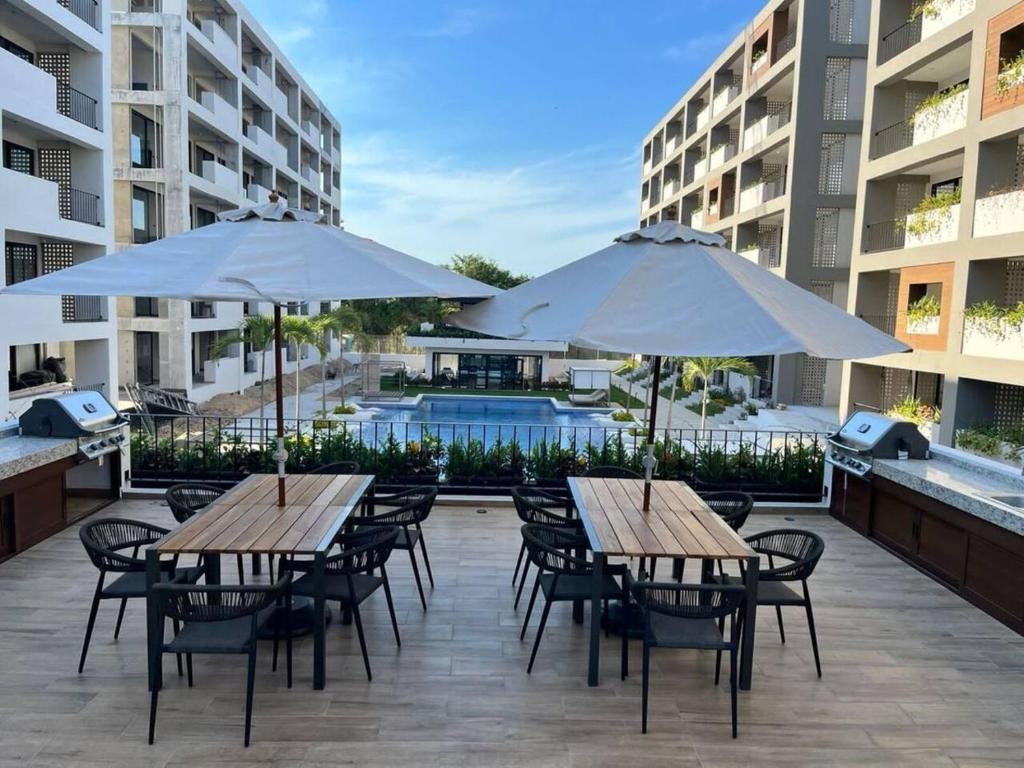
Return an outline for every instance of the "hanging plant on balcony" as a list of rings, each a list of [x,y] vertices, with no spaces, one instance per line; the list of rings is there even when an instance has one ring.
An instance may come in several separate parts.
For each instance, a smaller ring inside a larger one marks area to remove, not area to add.
[[[931,295],[925,295],[908,306],[906,312],[906,323],[907,327],[922,325],[939,317],[941,310],[941,305],[939,300],[935,297]]]
[[[758,66],[762,60],[767,54],[767,49],[766,48],[762,49],[758,49],[751,52],[751,67],[753,68]]]
[[[1012,334],[1024,332],[1024,301],[1020,301],[1014,306],[1003,307],[988,301],[982,301],[968,306],[965,310],[965,320],[971,325],[973,330],[987,337],[997,339],[1005,339]]]
[[[891,407],[885,414],[890,417],[904,419],[920,426],[926,423],[939,424],[941,419],[941,410],[936,406],[923,403],[917,398],[908,395],[900,402]]]
[[[943,105],[947,105],[952,98],[966,91],[968,87],[968,83],[960,83],[949,88],[938,91],[928,96],[921,101],[907,120],[907,124],[912,127],[916,124],[926,119],[935,120],[940,120],[945,117],[945,110],[940,109]]]
[[[1000,62],[1000,68],[997,77],[997,92],[1001,95],[1005,95],[1011,90],[1024,85],[1024,50],[1021,50],[1018,55],[1010,59],[1002,59]]]
[[[929,19],[935,19],[939,17],[943,11],[951,5],[956,0],[922,0],[913,5],[908,21],[913,21],[919,17],[923,16]]]
[[[917,236],[922,236],[938,232],[948,220],[952,206],[961,203],[961,192],[958,188],[954,190],[923,198],[912,211],[905,226],[908,233]]]
[[[730,146],[729,144],[724,142],[720,142],[712,146],[709,152],[709,156],[713,155],[720,150],[723,150]]]

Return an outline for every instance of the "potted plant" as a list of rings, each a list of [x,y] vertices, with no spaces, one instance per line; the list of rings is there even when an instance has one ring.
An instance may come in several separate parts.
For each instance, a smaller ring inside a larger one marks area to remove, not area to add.
[[[1021,50],[1017,55],[1009,59],[1000,59],[1000,68],[997,77],[997,92],[1002,96],[1008,95],[1011,90],[1014,90],[1024,85],[1024,50]]]
[[[933,295],[927,294],[916,301],[907,306],[905,327],[908,334],[921,335],[938,335],[941,306],[939,299]]]
[[[1024,359],[1024,301],[1018,302],[1015,306],[1003,307],[988,301],[973,304],[966,308],[963,349],[965,354],[993,357],[1008,357],[1016,359]]]
[[[531,446],[527,460],[526,469],[529,476],[536,485],[547,487],[563,487],[567,478],[576,474],[580,468],[580,463],[575,444],[563,446],[556,440],[547,441],[543,440]]]
[[[960,83],[951,87],[937,91],[923,99],[908,118],[907,123],[913,130],[913,143],[917,144],[940,136],[962,127],[966,121],[967,83]]]
[[[957,189],[924,197],[906,217],[903,225],[907,234],[905,245],[908,247],[953,239],[959,220],[959,207],[961,200],[961,190]]]

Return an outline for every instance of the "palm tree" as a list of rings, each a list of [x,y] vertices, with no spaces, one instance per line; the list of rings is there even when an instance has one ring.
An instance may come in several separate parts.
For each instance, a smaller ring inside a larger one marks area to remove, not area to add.
[[[296,430],[299,431],[300,405],[300,379],[302,347],[307,344],[315,346],[322,341],[322,333],[317,330],[308,316],[294,315],[287,315],[281,319],[281,326],[282,340],[296,345],[295,392],[295,410]]]
[[[705,427],[709,394],[709,381],[715,371],[721,371],[729,373],[736,373],[750,377],[757,375],[757,369],[755,365],[745,358],[733,357],[687,357],[682,360],[684,368],[683,373],[683,384],[689,389],[694,389],[698,379],[702,381],[703,387],[700,428],[703,433]]]
[[[340,336],[346,333],[359,334],[362,328],[362,317],[359,311],[350,304],[343,303],[329,312],[316,317],[314,321],[322,332],[330,331],[336,333]],[[322,396],[325,412],[326,410],[326,357],[329,352],[329,348],[322,357],[322,377],[323,391]],[[345,393],[344,366],[340,365],[340,389],[341,405],[345,406]]]
[[[679,378],[679,371],[681,364],[679,358],[669,357],[665,361],[671,372],[671,386],[667,416],[666,426],[671,430],[672,422],[671,422]]]
[[[273,319],[266,315],[254,314],[245,316],[237,329],[218,337],[211,349],[211,354],[215,357],[223,357],[227,352],[229,347],[235,344],[247,344],[255,351],[259,351],[261,356],[260,389],[260,404],[259,413],[261,436],[265,425],[264,417],[266,369],[267,352],[274,339],[274,326]]]

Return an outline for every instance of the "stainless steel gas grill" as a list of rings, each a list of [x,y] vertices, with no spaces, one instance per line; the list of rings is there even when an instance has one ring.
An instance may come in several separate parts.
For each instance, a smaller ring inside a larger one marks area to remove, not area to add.
[[[75,438],[78,442],[78,456],[81,461],[88,461],[119,450],[125,441],[124,427],[128,422],[103,395],[95,391],[80,391],[52,398],[37,398],[18,420],[22,435],[59,438]]]
[[[912,422],[901,421],[876,413],[857,411],[852,414],[836,433],[828,437],[829,447],[826,457],[827,462],[856,476],[863,477],[871,473],[874,459],[898,459],[901,452],[906,452],[909,459],[928,459],[929,442]]]

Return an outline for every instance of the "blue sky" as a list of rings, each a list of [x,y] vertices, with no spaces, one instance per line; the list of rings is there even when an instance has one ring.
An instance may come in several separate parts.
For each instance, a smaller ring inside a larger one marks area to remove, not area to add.
[[[608,244],[615,235],[634,227],[638,216],[640,145],[644,135],[722,48],[751,18],[763,0],[591,0],[518,0],[463,2],[440,0],[292,0],[248,0],[247,4],[343,124],[343,215],[349,230],[438,263],[454,253],[480,252],[515,270],[540,274]]]

